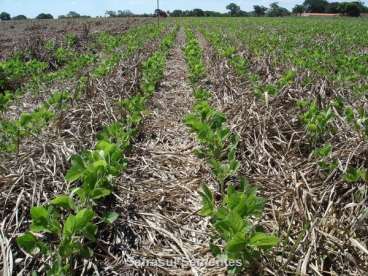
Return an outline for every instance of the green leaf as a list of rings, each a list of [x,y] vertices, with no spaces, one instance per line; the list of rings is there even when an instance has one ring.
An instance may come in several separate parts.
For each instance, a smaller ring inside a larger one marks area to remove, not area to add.
[[[91,258],[93,255],[93,250],[87,246],[85,246],[81,245],[79,249],[80,253],[80,255],[84,258]]]
[[[277,245],[279,240],[278,239],[278,238],[272,235],[266,234],[267,233],[256,232],[251,238],[249,241],[249,245],[257,248],[264,249],[269,249]]]
[[[116,222],[117,218],[118,220],[119,214],[115,212],[108,212],[104,214],[103,217],[102,217],[105,222],[109,224],[113,224],[115,220]]]
[[[70,237],[75,234],[76,230],[76,217],[73,215],[69,215],[71,216],[68,216],[64,224],[63,232],[64,236],[69,237]]]
[[[51,232],[49,228],[48,230],[49,218],[49,213],[47,209],[41,206],[36,206],[38,207],[32,207],[30,211],[32,220],[31,229],[32,232]]]
[[[348,122],[350,123],[355,119],[355,115],[353,109],[350,107],[346,107],[345,111],[344,109],[345,116]]]
[[[34,255],[40,253],[46,254],[48,250],[47,245],[37,239],[34,235],[28,232],[23,235],[17,238],[16,240],[18,245],[28,253],[32,255]]]
[[[213,213],[215,209],[215,202],[213,194],[211,190],[205,185],[203,185],[202,189],[203,191],[199,193],[201,195],[202,199],[202,208],[200,212],[200,215],[205,216],[211,216]]]
[[[41,206],[35,206],[37,207],[32,207],[30,212],[33,220],[39,219],[43,219],[47,220],[49,213],[47,209]]]
[[[365,179],[365,176],[366,174],[364,169],[354,168],[349,168],[345,174],[344,175],[344,181],[348,182],[349,183],[354,183]]]
[[[76,231],[80,231],[87,226],[90,221],[94,218],[94,211],[91,209],[86,209],[88,208],[84,209],[83,209],[76,214],[75,219],[75,227]]]
[[[232,237],[226,245],[225,251],[226,250],[228,255],[232,258],[236,258],[240,257],[240,253],[245,250],[245,248],[247,245],[247,241],[245,238],[245,233],[243,232],[239,232],[232,236]]]
[[[216,228],[220,229],[224,231],[229,232],[230,236],[240,232],[243,232],[246,227],[246,225],[244,221],[240,215],[235,211],[230,211],[222,221],[220,221],[216,222]]]
[[[85,227],[83,231],[82,231],[84,236],[91,241],[94,242],[96,241],[96,237],[95,237],[97,233],[97,225],[96,225],[92,223],[88,223],[86,227]]]
[[[66,195],[62,195],[54,198],[51,202],[52,206],[53,205],[67,209],[75,209],[75,204],[73,200],[70,196]]]
[[[313,153],[316,156],[322,158],[329,156],[332,150],[332,145],[329,143],[320,148],[315,149]]]
[[[72,157],[71,163],[71,167],[68,171],[65,177],[66,180],[71,183],[76,181],[80,179],[82,176],[85,169],[85,166],[82,158],[80,155],[76,155]]]
[[[101,188],[98,188],[94,189],[91,195],[91,198],[95,200],[103,198],[110,195],[113,192],[109,189]]]
[[[109,143],[108,141],[102,140],[101,142],[100,140],[96,146],[96,150],[101,150],[105,152],[106,154],[110,153],[114,150],[116,149],[116,145]]]
[[[104,160],[98,160],[94,162],[90,165],[89,169],[95,172],[100,170],[101,169],[105,169],[108,165],[106,161]]]

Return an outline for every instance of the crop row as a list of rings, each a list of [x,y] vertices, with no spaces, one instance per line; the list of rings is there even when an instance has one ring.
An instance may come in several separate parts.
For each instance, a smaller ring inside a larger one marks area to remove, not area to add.
[[[105,34],[100,36],[104,38],[100,43],[104,47],[110,52],[113,59],[107,58],[96,67],[91,73],[87,72],[79,77],[76,84],[75,91],[71,92],[66,91],[62,92],[56,92],[49,98],[55,101],[63,101],[74,102],[79,99],[81,93],[86,87],[88,81],[103,77],[110,73],[117,65],[120,61],[129,57],[140,48],[144,47],[145,43],[159,36],[163,29],[152,29],[153,27],[149,25],[128,33],[121,37],[116,37]],[[23,138],[39,133],[48,123],[55,114],[50,110],[47,101],[31,112],[25,112],[21,114],[19,119],[13,120],[8,120],[0,117],[0,128],[2,131],[0,135],[0,148],[2,151],[9,152],[19,151],[19,147]],[[122,53],[116,49],[124,44],[124,49]],[[64,95],[64,98],[60,98],[60,95]],[[10,94],[6,93],[5,96]]]
[[[47,62],[42,60],[34,59],[27,61],[25,53],[19,53],[14,57],[0,63],[0,105],[0,112],[4,112],[7,106],[18,96],[22,95],[25,91],[30,90],[36,93],[44,86],[49,86],[58,81],[70,79],[83,80],[83,76],[102,77],[110,73],[121,59],[130,55],[145,42],[158,36],[162,29],[158,29],[153,25],[149,24],[133,28],[122,35],[112,35],[102,32],[97,35],[89,42],[86,53],[79,53],[75,48],[77,43],[77,39],[75,35],[67,34],[65,40],[65,45],[58,46],[54,41],[47,42],[40,51],[46,53],[47,58]],[[91,67],[91,73],[86,68]]]
[[[325,106],[318,104],[317,99],[311,99],[302,98],[296,102],[296,106],[299,110],[298,120],[303,127],[308,138],[307,142],[310,146],[311,151],[316,159],[317,157],[321,170],[329,174],[337,168],[336,160],[330,160],[333,153],[333,148],[327,141],[330,136],[336,131],[333,125],[335,119],[339,118],[343,118],[346,124],[356,131],[363,137],[368,138],[368,112],[363,106],[353,107],[340,97],[335,97],[330,103]],[[227,59],[234,70],[239,76],[248,80],[256,96],[263,96],[267,103],[270,96],[276,96],[279,92],[292,86],[296,80],[300,72],[296,69],[291,69],[287,70],[272,83],[265,81],[261,81],[260,75],[252,71],[250,65],[250,61],[243,55],[239,54],[239,49],[236,48],[234,41],[228,39],[216,31],[210,31],[203,27],[201,31],[216,50],[219,57]],[[342,171],[342,178],[349,182],[368,181],[368,178],[365,173],[368,169],[354,166]],[[314,154],[321,151],[325,154]],[[330,149],[326,152],[322,149]],[[318,62],[323,63],[322,59]]]
[[[222,22],[218,21],[213,24],[203,24],[211,31],[215,31],[224,34],[228,40],[234,42],[246,52],[249,58],[255,62],[261,63],[267,60],[272,71],[284,70],[288,68],[296,70],[308,71],[312,73],[304,81],[309,82],[322,77],[329,80],[334,87],[343,87],[354,92],[364,92],[367,83],[355,82],[366,77],[368,73],[367,68],[367,57],[365,53],[365,47],[367,40],[364,34],[366,27],[364,23],[360,25],[348,21],[340,22],[323,20],[324,22],[304,20],[278,20],[270,19],[268,20],[253,21],[247,20]]]
[[[202,216],[209,217],[215,232],[211,240],[210,249],[214,256],[241,262],[241,266],[228,267],[229,271],[240,273],[246,268],[254,266],[262,250],[269,250],[279,242],[277,238],[262,231],[252,219],[262,214],[264,200],[257,196],[256,189],[251,187],[244,177],[238,177],[239,162],[236,155],[239,137],[226,126],[226,118],[224,114],[218,111],[210,104],[211,98],[211,93],[205,90],[199,83],[205,75],[205,66],[202,55],[202,50],[195,36],[191,30],[187,28],[187,43],[185,49],[185,55],[190,73],[190,78],[192,82],[196,101],[191,113],[186,116],[185,123],[197,136],[200,147],[196,151],[197,156],[205,160],[211,169],[219,186],[218,192],[214,192],[205,184],[200,192],[202,199],[202,208],[200,212]]]
[[[28,232],[17,238],[18,245],[29,254],[36,255],[43,255],[51,257],[51,264],[48,268],[48,275],[69,275],[75,268],[74,266],[77,258],[90,258],[93,254],[92,246],[97,242],[96,237],[98,230],[98,226],[104,223],[113,223],[118,217],[118,213],[110,212],[102,214],[98,211],[98,206],[101,200],[111,195],[114,184],[114,179],[127,167],[126,153],[138,132],[138,127],[143,118],[146,103],[155,90],[156,85],[163,76],[166,56],[175,39],[177,28],[163,38],[159,49],[141,66],[142,76],[140,84],[140,93],[127,99],[119,101],[117,104],[125,116],[119,120],[104,128],[98,135],[98,140],[94,149],[86,151],[72,157],[71,166],[65,176],[66,180],[74,186],[70,192],[56,197],[48,203],[31,208],[31,215],[32,223]]]

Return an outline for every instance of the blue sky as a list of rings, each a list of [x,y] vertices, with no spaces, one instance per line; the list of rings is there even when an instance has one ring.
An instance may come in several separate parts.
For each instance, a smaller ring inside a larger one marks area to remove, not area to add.
[[[103,15],[106,10],[121,10],[128,9],[136,13],[152,13],[156,4],[156,0],[0,0],[0,11],[8,11],[12,16],[20,14],[24,14],[29,17],[34,17],[43,12],[51,13],[56,16],[68,13],[70,11],[75,11],[81,14],[92,15],[92,16]],[[242,10],[251,11],[254,4],[267,6],[276,0],[258,0],[254,1],[246,0],[236,0],[234,1],[228,0],[160,0],[162,9],[166,10],[181,9],[187,9],[200,8],[206,10],[224,11],[227,4],[231,2],[234,2],[241,6]],[[303,2],[303,0],[280,0],[279,3],[282,6],[290,9],[296,4]],[[363,1],[367,4],[368,0]]]

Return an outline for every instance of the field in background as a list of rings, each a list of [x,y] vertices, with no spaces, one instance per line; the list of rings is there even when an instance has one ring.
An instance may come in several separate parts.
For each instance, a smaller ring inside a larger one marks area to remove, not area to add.
[[[155,20],[146,18],[0,22],[0,200],[2,207],[0,214],[0,266],[4,275],[59,269],[67,274],[71,271],[86,275],[98,271],[102,275],[115,275],[129,272],[171,275],[223,275],[230,268],[242,275],[362,275],[368,271],[368,66],[368,21],[364,18],[169,18],[162,21],[159,29]],[[197,266],[194,261],[212,260],[220,253],[230,259],[241,259],[244,270],[222,264]],[[176,267],[153,267],[143,262],[148,259],[157,261],[180,260]],[[243,176],[257,192],[243,187]],[[16,241],[25,232],[21,250]],[[76,219],[84,216],[83,227]],[[143,266],[133,263],[142,260]]]
[[[27,42],[42,39],[61,39],[68,33],[72,33],[82,35],[82,33],[87,31],[92,33],[104,31],[107,32],[121,32],[127,29],[131,26],[139,24],[153,19],[141,18],[101,18],[97,19],[70,19],[50,20],[46,20],[4,21],[0,22],[0,59],[4,59],[15,50],[19,50],[23,47],[27,47]]]

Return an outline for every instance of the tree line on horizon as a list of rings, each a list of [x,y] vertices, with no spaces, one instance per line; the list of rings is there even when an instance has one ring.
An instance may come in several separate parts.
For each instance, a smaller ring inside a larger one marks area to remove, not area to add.
[[[264,16],[275,17],[288,16],[292,14],[296,15],[304,13],[332,13],[355,17],[360,16],[361,13],[368,13],[368,7],[359,1],[347,2],[329,2],[326,0],[306,0],[301,4],[295,5],[291,12],[286,8],[282,7],[276,2],[271,3],[268,7],[260,5],[254,5],[251,12],[243,11],[239,5],[231,3],[225,7],[229,11],[225,13],[203,10],[198,8],[191,10],[178,10],[178,9],[171,11],[155,10],[154,14],[135,14],[129,10],[106,11],[105,15],[109,17],[146,17],[157,16],[159,15],[164,17],[168,16],[177,17],[225,17],[232,16],[236,17],[255,16]],[[0,12],[0,21],[19,20],[27,20],[28,18],[24,15],[19,15],[12,17],[8,12]],[[85,15],[81,15],[75,11],[71,11],[66,15],[62,15],[57,18],[59,19],[74,18],[91,18],[91,16]],[[41,13],[34,19],[54,19],[54,15],[47,13]]]

